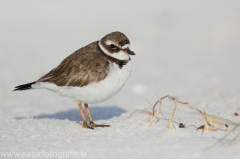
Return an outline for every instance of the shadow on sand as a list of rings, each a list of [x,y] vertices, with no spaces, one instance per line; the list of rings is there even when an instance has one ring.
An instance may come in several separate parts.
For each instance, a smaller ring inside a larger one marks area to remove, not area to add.
[[[127,112],[123,109],[117,106],[112,106],[96,107],[92,106],[94,107],[90,107],[90,111],[94,121],[99,120],[104,120],[119,116],[123,113]],[[52,119],[58,119],[62,120],[67,119],[73,121],[79,122],[81,119],[78,109],[69,109],[71,110],[66,110],[57,112],[52,114],[42,114],[35,116],[31,117],[34,119],[47,119],[45,118]],[[27,117],[17,117],[14,119],[25,119],[29,117]],[[85,112],[85,116],[87,119],[87,116]]]

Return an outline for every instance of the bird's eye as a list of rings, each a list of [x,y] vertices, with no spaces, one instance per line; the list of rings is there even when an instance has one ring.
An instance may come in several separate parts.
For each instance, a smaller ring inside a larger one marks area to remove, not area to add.
[[[117,47],[113,44],[111,44],[110,47],[112,49],[116,49]]]

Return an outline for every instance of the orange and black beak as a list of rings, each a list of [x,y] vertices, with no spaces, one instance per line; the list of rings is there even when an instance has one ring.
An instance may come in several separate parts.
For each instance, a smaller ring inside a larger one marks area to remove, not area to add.
[[[123,50],[125,51],[124,52],[130,55],[135,55],[135,53],[128,48],[127,48]]]

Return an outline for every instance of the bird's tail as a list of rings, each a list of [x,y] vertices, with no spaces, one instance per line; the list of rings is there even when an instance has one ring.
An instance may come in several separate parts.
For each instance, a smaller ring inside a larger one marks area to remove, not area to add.
[[[18,91],[19,90],[20,91],[25,90],[32,89],[31,85],[37,83],[35,82],[37,81],[33,82],[21,85],[14,87],[16,88],[12,91]]]

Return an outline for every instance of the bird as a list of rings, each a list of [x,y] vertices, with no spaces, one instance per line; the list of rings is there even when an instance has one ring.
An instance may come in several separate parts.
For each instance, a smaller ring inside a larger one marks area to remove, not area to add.
[[[82,127],[84,128],[93,129],[97,127],[108,127],[111,125],[101,124],[94,124],[88,105],[100,103],[109,99],[118,93],[124,85],[131,74],[132,70],[130,55],[135,55],[135,53],[130,50],[130,42],[127,36],[121,32],[116,31],[108,34],[99,40],[91,43],[77,50],[64,59],[59,65],[37,80],[33,82],[16,86],[13,91],[20,91],[38,89],[46,89],[52,91],[61,96],[68,97],[74,99],[77,103],[81,118],[82,118]],[[84,105],[88,117],[89,123],[85,118],[83,110],[83,105]]]

